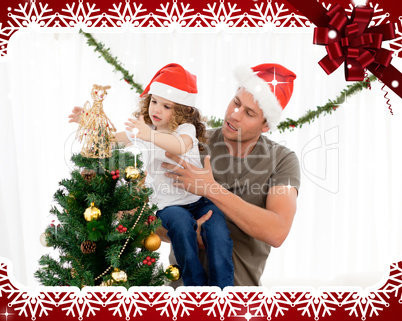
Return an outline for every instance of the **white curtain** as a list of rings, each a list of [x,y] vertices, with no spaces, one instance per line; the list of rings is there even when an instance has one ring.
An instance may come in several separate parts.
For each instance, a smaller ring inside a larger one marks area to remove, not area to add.
[[[268,287],[279,285],[356,285],[364,287],[375,284],[388,275],[389,264],[402,260],[401,177],[401,99],[390,91],[393,116],[389,113],[379,82],[374,82],[371,91],[365,90],[350,98],[331,115],[323,116],[301,129],[270,134],[272,138],[297,152],[302,168],[302,183],[298,199],[298,209],[290,235],[282,247],[272,250],[263,278],[263,284]],[[39,236],[54,218],[48,213],[60,180],[69,177],[71,154],[80,150],[80,145],[74,139],[76,124],[69,124],[67,117],[75,105],[82,106],[90,97],[91,84],[112,85],[104,104],[105,110],[119,131],[124,129],[123,123],[134,109],[137,95],[105,61],[87,45],[84,37],[76,32],[55,33],[51,30],[40,32],[26,30],[12,36],[8,56],[0,62],[0,170],[0,256],[12,260],[15,278],[24,285],[37,286],[33,275],[41,255],[51,250],[40,245]],[[324,47],[312,45],[312,29],[287,29],[286,30],[230,31],[174,31],[94,33],[96,39],[103,42],[134,76],[135,81],[145,85],[159,68],[171,62],[177,62],[198,76],[199,96],[198,105],[204,115],[222,118],[236,87],[232,71],[237,66],[242,64],[250,66],[267,62],[274,62],[282,64],[297,74],[293,96],[282,117],[296,119],[306,112],[335,98],[349,83],[345,82],[342,68],[328,76],[316,63],[325,55]],[[167,266],[167,245],[160,249],[163,264]],[[401,59],[394,58],[393,64],[402,71]]]

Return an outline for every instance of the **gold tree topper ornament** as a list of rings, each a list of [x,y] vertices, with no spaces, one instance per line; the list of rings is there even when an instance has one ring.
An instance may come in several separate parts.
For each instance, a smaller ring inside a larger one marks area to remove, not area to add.
[[[82,156],[90,158],[108,158],[112,155],[111,151],[112,143],[116,141],[115,136],[116,129],[103,111],[103,101],[107,95],[107,90],[111,88],[110,86],[102,86],[94,84],[91,93],[91,97],[93,98],[94,102],[92,106],[88,101],[84,104],[83,112],[80,118],[79,126],[76,137],[80,142],[84,139],[84,144],[81,153]]]

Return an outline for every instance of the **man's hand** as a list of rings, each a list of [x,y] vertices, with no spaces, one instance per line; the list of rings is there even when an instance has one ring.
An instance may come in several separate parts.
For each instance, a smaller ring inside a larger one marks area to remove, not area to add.
[[[126,121],[125,125],[128,126],[125,128],[129,131],[133,131],[133,129],[137,129],[138,133],[135,135],[129,135],[133,138],[136,137],[144,141],[150,142],[151,140],[151,135],[152,129],[145,123],[143,115],[142,115],[138,118],[140,119],[135,119],[129,118],[127,123]]]
[[[213,193],[215,189],[219,189],[219,184],[215,180],[211,169],[210,156],[206,156],[204,163],[204,168],[200,168],[185,161],[176,155],[170,153],[166,153],[166,156],[176,162],[177,165],[166,163],[162,163],[162,167],[167,170],[164,175],[173,179],[173,186],[180,188],[197,195],[208,197],[208,194]]]
[[[197,226],[198,226],[196,231],[197,235],[197,238],[199,249],[205,249],[205,245],[203,243],[201,235],[201,226],[210,218],[213,213],[212,210],[211,210],[207,212],[207,213],[197,220]],[[156,235],[160,236],[161,240],[165,242],[170,243],[170,239],[167,235],[167,230],[163,227],[159,227],[156,231]]]
[[[210,209],[207,213],[197,220],[197,229],[196,234],[197,232],[197,238],[199,249],[205,249],[205,246],[202,239],[201,234],[201,226],[211,217],[213,213]]]
[[[74,123],[79,123],[81,115],[82,115],[83,108],[81,107],[75,106],[72,111],[72,114],[71,114],[67,117],[70,118],[69,123],[76,122]]]

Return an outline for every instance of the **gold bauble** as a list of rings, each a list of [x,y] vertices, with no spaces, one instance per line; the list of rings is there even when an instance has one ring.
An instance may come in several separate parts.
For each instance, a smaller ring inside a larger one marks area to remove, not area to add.
[[[94,206],[94,203],[91,203],[91,207],[87,208],[84,213],[84,216],[86,221],[90,221],[94,219],[96,220],[101,216],[101,212],[98,208]]]
[[[159,236],[158,235],[151,232],[151,234],[147,237],[145,238],[144,243],[145,248],[150,251],[154,251],[158,250],[161,245],[161,240]]]
[[[45,232],[43,232],[40,236],[40,242],[43,246],[47,247],[51,247],[50,246],[47,241],[46,238],[46,236],[49,234]]]
[[[127,274],[123,271],[116,268],[115,268],[111,275],[114,281],[119,282],[126,282],[127,280]]]
[[[181,277],[181,270],[179,266],[177,265],[171,265],[166,269],[165,273],[168,279],[173,280],[171,281],[176,281],[180,279]]]
[[[101,281],[103,282],[99,285],[101,286],[113,286],[113,280],[110,279],[106,281]]]
[[[140,171],[135,167],[133,166],[128,166],[125,170],[125,176],[127,180],[137,179],[140,175]]]

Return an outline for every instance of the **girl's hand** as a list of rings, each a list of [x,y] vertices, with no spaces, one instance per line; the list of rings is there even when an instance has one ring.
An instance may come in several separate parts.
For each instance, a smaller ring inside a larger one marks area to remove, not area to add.
[[[129,118],[127,123],[126,121],[125,125],[128,126],[125,128],[129,131],[133,131],[135,129],[139,130],[137,131],[139,132],[135,135],[131,135],[129,136],[133,138],[136,137],[144,141],[148,141],[149,142],[151,141],[151,137],[152,129],[145,123],[144,118],[142,115],[138,118],[140,119],[135,119]]]
[[[74,123],[79,123],[83,110],[83,108],[81,107],[75,106],[73,110],[72,109],[72,114],[71,114],[67,117],[70,118],[69,123],[76,122]]]

